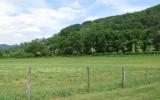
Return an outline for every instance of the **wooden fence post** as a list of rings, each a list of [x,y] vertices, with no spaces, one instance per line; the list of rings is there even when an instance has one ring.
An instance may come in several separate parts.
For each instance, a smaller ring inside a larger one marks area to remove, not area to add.
[[[125,69],[126,68],[122,67],[122,80],[121,87],[124,88],[125,88]]]
[[[88,65],[87,70],[87,90],[89,94],[90,91],[90,69]]]
[[[28,100],[31,100],[32,94],[32,75],[31,66],[28,70],[28,79],[27,88]]]

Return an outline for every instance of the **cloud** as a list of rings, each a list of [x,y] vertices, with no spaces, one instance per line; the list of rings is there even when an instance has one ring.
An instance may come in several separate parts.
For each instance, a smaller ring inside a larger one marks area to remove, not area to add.
[[[23,38],[24,36],[25,35],[19,34],[15,34],[16,37]]]
[[[44,1],[46,0],[15,0],[15,2],[12,0],[9,3],[9,0],[4,0],[0,1],[0,8],[1,6],[0,13],[0,37],[0,43],[15,44],[26,41],[29,41],[37,37],[39,38],[51,36],[52,34],[57,32],[62,28],[66,25],[65,24],[64,22],[69,21],[71,21],[79,17],[80,13],[83,13],[83,8],[78,1],[73,2],[73,4],[69,4],[65,6],[55,9],[48,7],[46,2]],[[18,38],[21,37],[21,39]]]
[[[86,20],[91,20],[92,21],[96,19],[100,18],[100,16],[89,16],[84,20],[88,21]]]
[[[106,6],[110,6],[114,9],[120,12],[120,13],[133,12],[141,10],[147,7],[139,6],[134,6],[127,2],[129,1],[125,0],[97,0],[98,3],[108,5]]]
[[[40,32],[40,29],[36,27],[32,27],[28,26],[30,27],[26,27],[20,30],[22,32]],[[20,35],[19,34],[19,36],[20,36]]]

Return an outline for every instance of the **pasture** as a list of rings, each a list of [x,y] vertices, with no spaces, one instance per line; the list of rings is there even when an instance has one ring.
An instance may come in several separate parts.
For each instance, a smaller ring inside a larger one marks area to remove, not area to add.
[[[0,59],[0,100],[27,100],[27,76],[28,68],[31,67],[32,69],[32,100],[129,100],[127,99],[134,100],[160,100],[160,55],[128,55],[122,56],[118,56],[91,56],[63,57],[41,58],[35,58],[13,59]],[[125,88],[121,88],[120,84],[121,82],[121,68],[125,66],[126,74],[126,83]],[[87,92],[87,66],[91,67],[90,68],[90,93]],[[146,67],[147,69],[147,80],[146,77]]]

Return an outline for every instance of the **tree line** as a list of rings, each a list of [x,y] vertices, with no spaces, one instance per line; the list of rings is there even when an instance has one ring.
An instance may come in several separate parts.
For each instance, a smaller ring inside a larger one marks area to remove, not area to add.
[[[0,57],[34,57],[43,56],[66,55],[74,55],[95,54],[99,53],[116,54],[126,54],[135,53],[156,52],[160,51],[160,12],[159,14],[160,9],[160,5],[157,5],[157,6],[150,8],[140,12],[130,13],[129,13],[123,15],[113,16],[105,18],[101,18],[93,21],[87,21],[81,24],[77,24],[69,26],[63,29],[58,33],[49,38],[45,39],[37,39],[33,40],[30,42],[21,43],[19,47],[17,48],[6,49],[0,50]]]

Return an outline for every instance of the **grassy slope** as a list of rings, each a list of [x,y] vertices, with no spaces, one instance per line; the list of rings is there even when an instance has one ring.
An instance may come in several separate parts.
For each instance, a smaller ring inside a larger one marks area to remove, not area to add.
[[[56,99],[59,100],[159,100],[160,98],[160,83],[156,84],[149,85],[138,87],[140,88],[135,88],[119,89],[111,91],[103,92],[96,92],[87,94],[79,95],[75,95],[70,97],[66,99],[67,98]]]
[[[159,94],[160,86],[159,88],[160,77],[159,73],[160,73],[159,67],[160,63],[160,56],[150,56],[148,55],[144,56],[140,55],[138,56],[116,56],[110,57],[106,56],[86,57],[88,56],[82,57],[66,57],[44,58],[17,59],[0,59],[0,90],[1,88],[0,96],[0,100],[21,99],[26,99],[26,79],[27,69],[30,65],[33,69],[33,99],[38,100],[58,99],[73,100],[77,99],[80,100],[102,100],[107,98],[113,100],[137,99],[144,100],[148,99],[149,100],[159,98]],[[126,65],[127,75],[127,85],[126,89],[122,90],[119,86],[121,74],[121,67]],[[91,70],[91,93],[88,94],[86,91],[86,66],[90,64]],[[149,80],[146,86],[144,86],[144,67],[149,67]],[[134,84],[136,81],[136,85]]]

